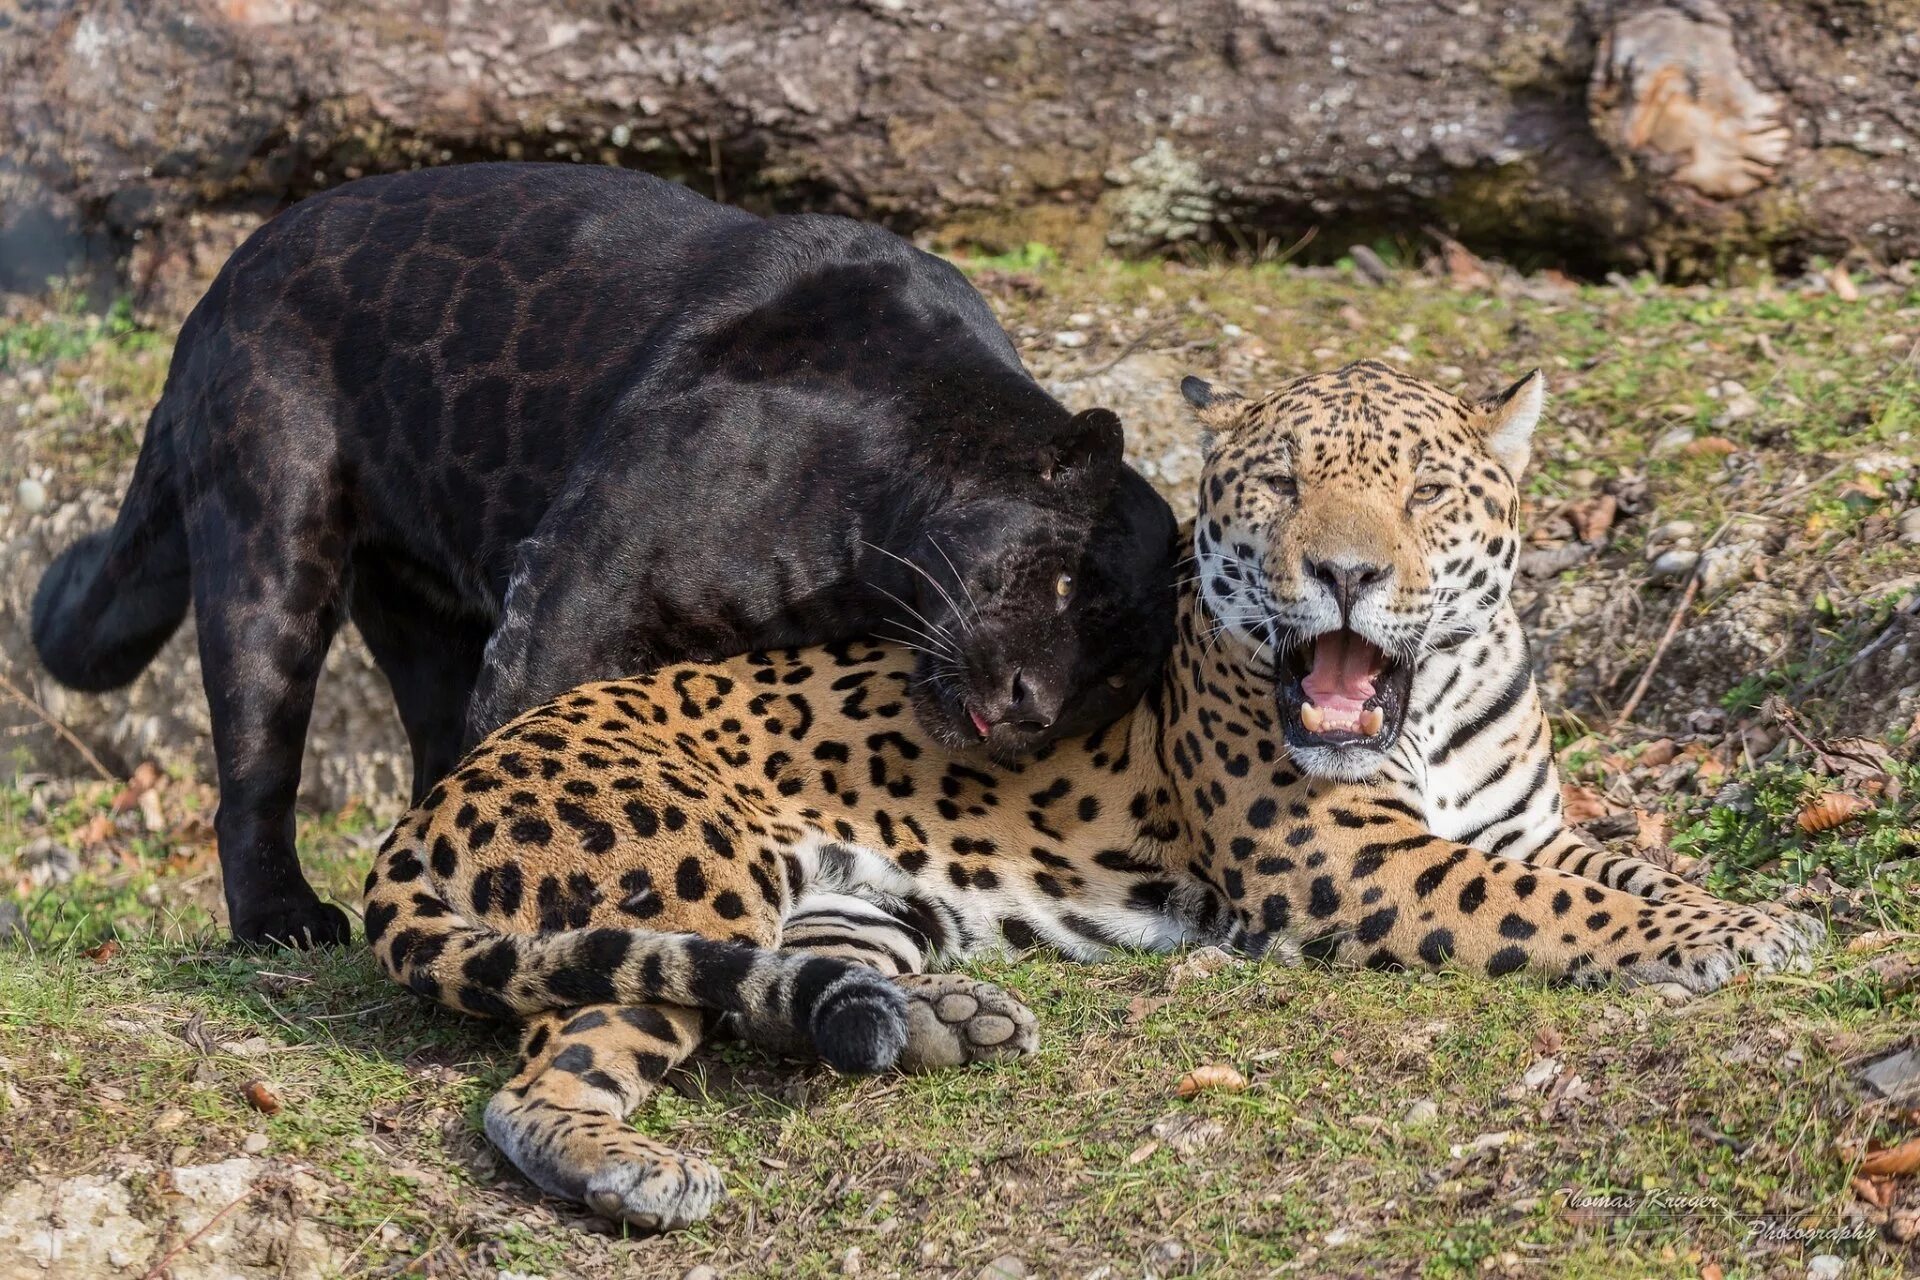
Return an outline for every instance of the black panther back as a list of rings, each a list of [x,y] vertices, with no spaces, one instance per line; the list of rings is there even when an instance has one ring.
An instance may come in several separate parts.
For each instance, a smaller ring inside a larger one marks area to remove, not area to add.
[[[50,672],[75,688],[104,690],[132,680],[194,606],[223,797],[217,824],[232,929],[242,940],[344,941],[347,920],[308,888],[293,853],[293,802],[314,685],[332,635],[351,616],[392,686],[413,749],[415,802],[478,735],[570,685],[674,662],[879,632],[917,644],[923,666],[915,711],[943,740],[1011,758],[1114,717],[1135,702],[1171,644],[1172,514],[1120,457],[1120,424],[1102,409],[1072,415],[1033,382],[984,303],[954,268],[883,231],[833,217],[758,218],[641,174],[577,165],[472,165],[368,179],[307,200],[273,219],[238,250],[185,324],[116,526],[73,545],[48,570],[35,601],[34,639]]]

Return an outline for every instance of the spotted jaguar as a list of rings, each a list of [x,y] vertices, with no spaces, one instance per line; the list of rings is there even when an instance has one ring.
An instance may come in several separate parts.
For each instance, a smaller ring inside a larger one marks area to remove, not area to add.
[[[1800,966],[1824,935],[1819,923],[1776,907],[1732,905],[1648,862],[1590,847],[1564,827],[1550,740],[1509,589],[1518,551],[1519,478],[1546,395],[1539,374],[1473,403],[1369,361],[1246,398],[1189,378],[1182,386],[1204,429],[1206,458],[1172,658],[1129,717],[1016,762],[941,746],[910,715],[915,653],[866,640],[676,668],[578,688],[500,728],[396,827],[367,882],[365,928],[383,967],[397,982],[463,1013],[524,1023],[522,1065],[485,1109],[486,1132],[543,1189],[645,1229],[676,1228],[708,1213],[724,1186],[715,1165],[634,1132],[623,1119],[714,1028],[853,1072],[919,1070],[1022,1055],[1037,1045],[1036,1019],[1014,993],[950,971],[969,956],[1046,947],[1078,959],[1212,943],[1282,960],[1305,954],[1383,969],[1456,967],[1496,977],[1524,970],[1580,984],[1670,982],[1705,992],[1740,968]],[[922,637],[936,653],[953,639],[935,627]]]

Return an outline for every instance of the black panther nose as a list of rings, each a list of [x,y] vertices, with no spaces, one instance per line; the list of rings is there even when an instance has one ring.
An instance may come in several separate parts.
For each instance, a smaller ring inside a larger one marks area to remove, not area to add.
[[[1043,707],[1037,690],[1020,669],[1016,669],[1010,682],[1008,703],[1000,718],[1002,722],[1009,722],[1027,732],[1039,732],[1051,727],[1054,721],[1054,713]]]
[[[1369,591],[1388,580],[1393,574],[1393,566],[1365,563],[1323,561],[1308,557],[1303,559],[1304,572],[1310,577],[1319,580],[1330,588],[1344,619],[1351,611],[1352,606]]]

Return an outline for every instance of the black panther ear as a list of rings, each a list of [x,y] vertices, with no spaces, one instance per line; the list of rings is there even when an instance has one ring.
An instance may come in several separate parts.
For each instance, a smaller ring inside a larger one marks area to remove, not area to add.
[[[1124,446],[1124,431],[1118,416],[1108,409],[1093,408],[1075,414],[1060,437],[1041,449],[1039,456],[1040,472],[1043,479],[1050,482],[1084,471],[1120,462]]]

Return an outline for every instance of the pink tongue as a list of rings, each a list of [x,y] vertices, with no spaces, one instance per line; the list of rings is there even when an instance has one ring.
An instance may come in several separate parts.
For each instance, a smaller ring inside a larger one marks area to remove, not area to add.
[[[1302,688],[1311,702],[1323,710],[1343,716],[1358,716],[1366,700],[1375,694],[1374,678],[1382,662],[1378,648],[1351,632],[1345,630],[1323,634],[1316,640],[1312,668],[1302,682]]]
[[[978,710],[969,707],[968,712],[973,725],[982,738],[990,736],[992,726]]]

